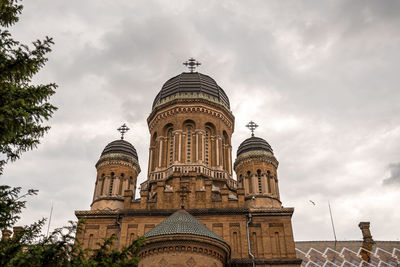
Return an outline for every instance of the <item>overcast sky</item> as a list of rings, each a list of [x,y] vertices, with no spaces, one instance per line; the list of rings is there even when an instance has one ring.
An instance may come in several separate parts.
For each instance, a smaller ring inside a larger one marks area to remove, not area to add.
[[[27,224],[49,215],[52,201],[54,208],[51,228],[66,225],[68,220],[75,220],[74,211],[90,209],[96,175],[95,164],[105,146],[120,136],[116,130],[124,121],[131,129],[125,138],[137,148],[142,172],[139,176],[140,183],[146,179],[149,141],[150,137],[146,122],[153,100],[166,80],[186,70],[181,63],[193,56],[202,63],[199,71],[214,78],[228,95],[235,118],[235,131],[232,138],[234,159],[239,143],[251,135],[244,125],[252,119],[259,124],[256,135],[269,141],[280,164],[278,171],[283,206],[294,207],[293,226],[295,240],[333,240],[328,205],[330,200],[338,239],[342,240],[361,239],[358,222],[370,221],[374,240],[400,240],[400,71],[400,1],[186,1],[122,1],[25,0],[23,13],[18,23],[11,28],[15,38],[26,43],[47,35],[54,38],[55,44],[45,68],[35,78],[35,83],[56,82],[59,87],[51,100],[59,109],[48,123],[52,127],[36,150],[24,154],[17,162],[7,165],[1,183],[41,190],[39,196],[31,197],[20,224]]]

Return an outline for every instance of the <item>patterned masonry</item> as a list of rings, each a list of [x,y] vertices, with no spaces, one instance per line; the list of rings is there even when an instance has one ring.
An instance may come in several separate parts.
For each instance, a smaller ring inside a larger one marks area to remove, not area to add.
[[[146,181],[139,186],[140,197],[135,196],[138,175],[140,171],[139,161],[135,147],[124,139],[119,139],[108,144],[104,149],[96,165],[97,173],[91,210],[74,212],[77,217],[86,219],[85,232],[77,236],[85,247],[93,247],[104,238],[112,235],[116,237],[118,249],[127,245],[138,236],[147,235],[146,244],[139,253],[141,260],[138,266],[215,266],[299,266],[301,262],[296,253],[291,221],[294,208],[283,207],[280,197],[277,172],[278,162],[269,143],[253,134],[239,145],[236,160],[232,160],[232,150],[231,137],[234,131],[234,117],[227,94],[210,76],[196,72],[197,61],[191,59],[186,63],[190,72],[184,72],[168,80],[154,99],[151,112],[147,119],[150,134],[149,161]],[[249,126],[253,133],[257,125],[252,121]],[[125,134],[127,125],[119,129]],[[236,171],[237,180],[233,178]]]

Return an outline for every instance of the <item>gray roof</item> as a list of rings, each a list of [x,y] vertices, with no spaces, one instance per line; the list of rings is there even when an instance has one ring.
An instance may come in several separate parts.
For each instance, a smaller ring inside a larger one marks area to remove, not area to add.
[[[183,234],[202,236],[212,238],[221,241],[225,243],[219,236],[207,228],[204,224],[199,221],[194,217],[184,210],[178,210],[144,235],[147,238],[151,237],[168,235]]]
[[[128,155],[134,157],[135,159],[139,159],[138,158],[136,150],[132,144],[124,140],[120,139],[118,140],[116,140],[110,143],[106,146],[101,154],[101,156],[105,155],[106,154],[111,154],[115,153]]]
[[[237,156],[238,156],[243,153],[250,151],[254,151],[259,150],[267,151],[273,154],[273,151],[271,147],[268,143],[268,142],[263,139],[258,137],[253,136],[245,140],[240,144],[238,149],[237,152]]]
[[[216,99],[217,101],[230,108],[229,100],[226,94],[222,88],[216,83],[216,81],[209,76],[196,72],[191,73],[184,72],[168,80],[163,86],[161,90],[157,95],[154,100],[152,108],[154,108],[156,104],[167,98],[181,93],[183,94],[187,93],[191,94],[200,93],[204,94]]]

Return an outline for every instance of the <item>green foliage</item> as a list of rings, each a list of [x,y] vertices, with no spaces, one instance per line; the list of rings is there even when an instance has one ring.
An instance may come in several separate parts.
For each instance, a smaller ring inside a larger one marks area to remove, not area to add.
[[[51,51],[52,39],[47,37],[43,40],[33,41],[33,48],[15,41],[7,30],[0,28],[0,154],[5,154],[5,159],[0,160],[0,176],[4,165],[9,160],[17,160],[21,153],[36,147],[39,143],[39,139],[49,130],[49,126],[42,126],[43,121],[51,117],[56,108],[48,102],[50,96],[54,94],[57,86],[53,83],[42,85],[32,85],[31,81],[33,77],[44,65],[47,60],[46,55]],[[114,266],[137,266],[138,260],[136,255],[138,250],[143,243],[143,238],[139,238],[127,247],[116,250],[114,244],[114,237],[109,238],[98,244],[96,249],[83,249],[81,244],[75,237],[83,230],[77,225],[84,225],[83,221],[78,224],[71,222],[69,226],[54,230],[49,236],[43,236],[42,231],[46,220],[44,219],[22,228],[15,228],[12,237],[6,237],[9,231],[20,218],[21,210],[25,208],[27,196],[36,195],[37,191],[32,189],[20,196],[21,187],[12,188],[6,185],[0,185],[0,228],[1,232],[0,247],[0,266],[67,266],[97,267]],[[16,23],[23,7],[19,4],[20,0],[0,0],[0,26],[8,27]]]
[[[70,222],[69,226],[61,228],[55,230],[47,237],[40,234],[45,220],[40,221],[24,228],[19,232],[15,234],[12,238],[6,239],[3,238],[0,242],[0,266],[12,267],[17,266],[38,266],[51,267],[55,266],[66,267],[74,266],[91,267],[124,266],[137,266],[138,261],[137,252],[144,243],[143,238],[139,238],[132,242],[130,246],[124,247],[120,250],[114,249],[114,237],[107,238],[101,243],[97,244],[98,248],[94,249],[82,249],[82,245],[75,237],[76,233],[82,230],[74,223]]]
[[[24,207],[25,207],[26,201],[20,199],[24,198],[29,195],[36,195],[38,190],[29,190],[25,195],[19,196],[21,189],[22,188],[18,187],[12,188],[6,185],[1,185],[0,188],[0,230],[8,229],[14,225],[17,220],[21,219],[19,215]]]
[[[49,119],[57,108],[48,102],[51,95],[55,93],[57,85],[53,83],[48,84],[32,85],[31,81],[34,75],[43,67],[47,60],[46,54],[50,52],[53,42],[52,38],[47,37],[43,40],[37,40],[33,42],[33,49],[13,39],[9,31],[2,28],[0,31],[0,145],[0,153],[5,155],[5,159],[0,160],[0,174],[2,173],[3,167],[8,160],[12,161],[18,159],[21,153],[36,147],[39,143],[39,139],[49,130],[49,126],[42,126],[43,121]],[[19,0],[0,0],[0,26],[7,27],[12,25],[18,21],[18,16],[22,10],[22,5],[18,5]]]

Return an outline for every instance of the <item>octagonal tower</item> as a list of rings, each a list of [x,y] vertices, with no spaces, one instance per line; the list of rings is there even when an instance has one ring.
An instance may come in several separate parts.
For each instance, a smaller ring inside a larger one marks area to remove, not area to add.
[[[102,210],[106,209],[111,210],[123,209],[124,203],[124,197],[123,197],[125,190],[133,190],[133,195],[136,190],[137,177],[140,172],[140,167],[136,150],[132,144],[126,141],[124,141],[122,136],[120,140],[116,140],[108,144],[104,149],[96,165],[97,173],[95,188],[91,210]]]
[[[149,129],[151,135],[149,155],[148,180],[144,185],[150,187],[158,181],[165,181],[175,173],[186,173],[195,172],[216,181],[223,181],[229,184],[237,183],[232,179],[232,156],[231,137],[234,130],[234,117],[230,109],[229,99],[223,90],[214,79],[198,72],[184,72],[166,81],[153,103],[152,111],[147,120]],[[204,187],[204,183],[198,182],[197,191]]]

